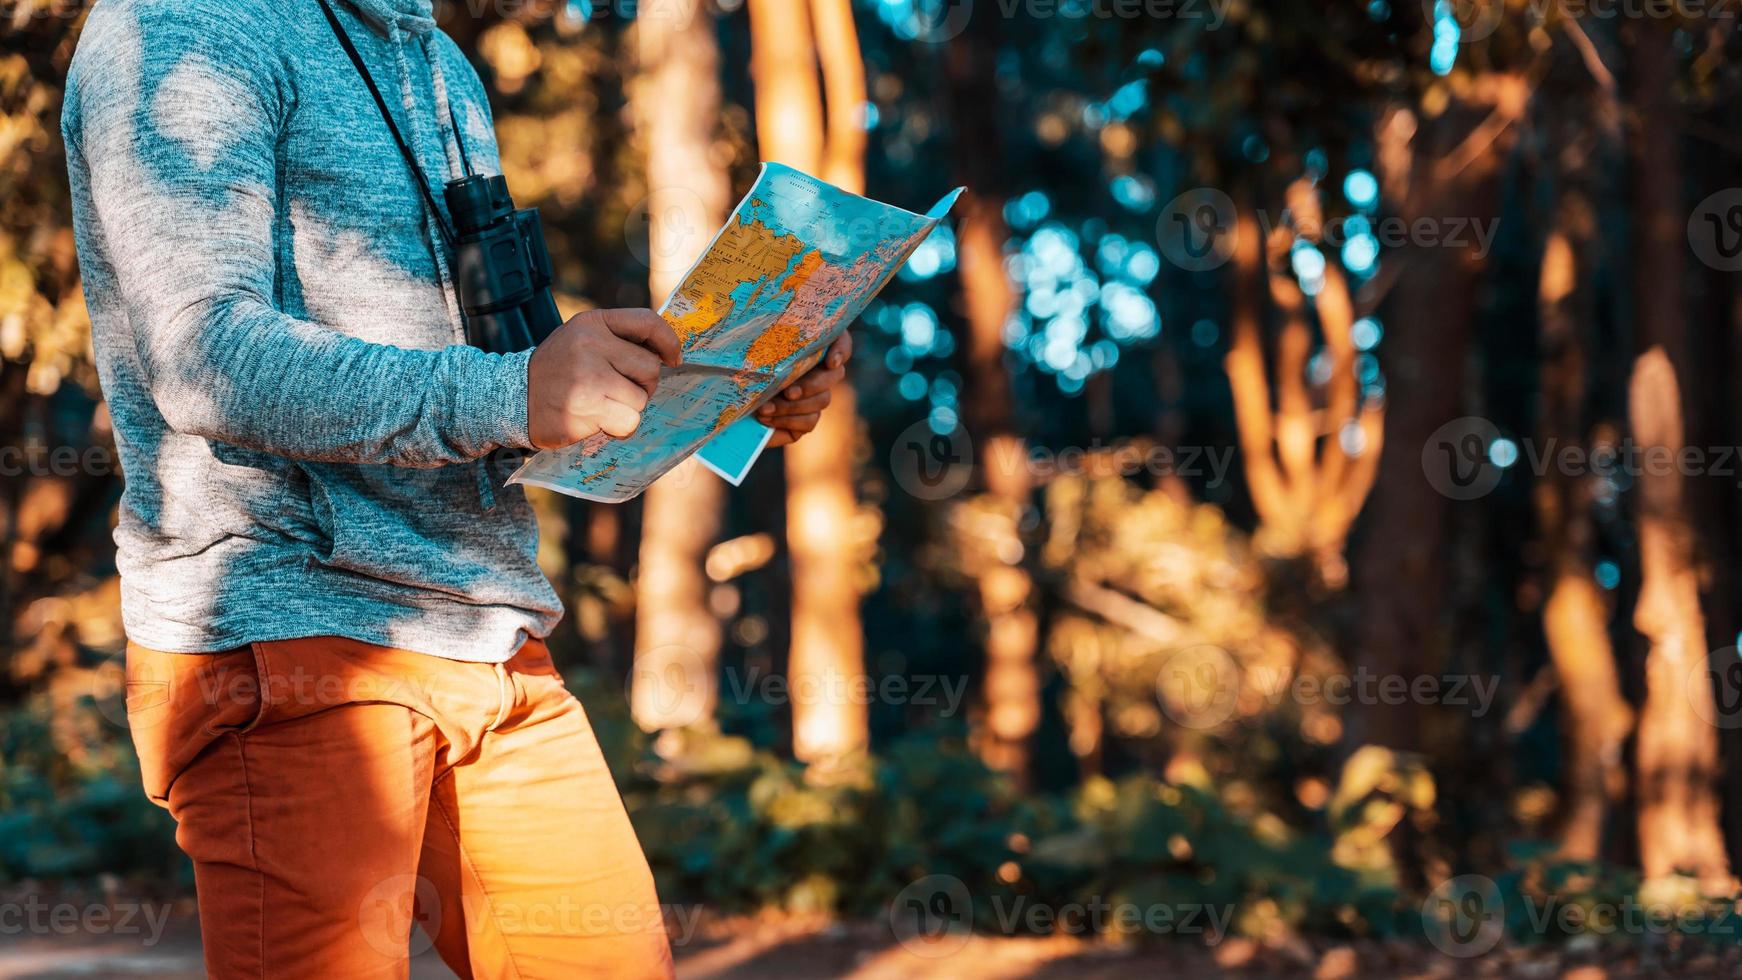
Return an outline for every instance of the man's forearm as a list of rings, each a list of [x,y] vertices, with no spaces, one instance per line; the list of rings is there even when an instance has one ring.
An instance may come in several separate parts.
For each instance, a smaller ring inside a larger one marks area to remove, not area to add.
[[[427,467],[465,461],[502,447],[527,448],[526,354],[496,355],[459,345],[439,350],[412,350],[366,342],[283,314],[256,300],[203,303],[190,309],[171,328],[136,332],[156,403],[171,429],[297,459]]]

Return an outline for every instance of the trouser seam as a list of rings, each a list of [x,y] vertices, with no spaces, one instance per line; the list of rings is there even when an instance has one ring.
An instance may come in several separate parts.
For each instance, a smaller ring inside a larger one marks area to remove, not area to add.
[[[499,694],[499,708],[493,720],[485,729],[486,733],[495,731],[498,727],[504,723],[509,713],[513,702],[512,687],[506,668],[501,664],[492,664],[493,672],[497,681]]]
[[[484,902],[484,914],[489,917],[500,938],[504,958],[514,978],[518,980],[522,975],[514,958],[512,947],[501,927],[495,920],[494,903],[488,888],[466,849],[456,824],[449,813],[446,802],[432,785],[430,797],[452,839],[465,873],[475,884]],[[470,927],[466,920],[463,886],[460,895],[460,928],[469,932]],[[469,959],[473,945],[468,937],[466,945]],[[451,775],[443,779],[451,779]]]
[[[245,819],[248,838],[248,852],[252,869],[255,875],[257,891],[256,922],[258,976],[265,980],[266,976],[265,903],[265,885],[257,850],[257,837],[252,802],[253,793],[250,772],[246,757],[246,739],[240,734],[232,734],[236,745],[243,779]]]

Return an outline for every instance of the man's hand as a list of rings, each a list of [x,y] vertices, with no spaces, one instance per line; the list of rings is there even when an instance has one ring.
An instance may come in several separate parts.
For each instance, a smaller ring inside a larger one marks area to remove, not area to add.
[[[591,310],[574,316],[550,335],[533,353],[528,366],[528,430],[532,443],[541,450],[568,446],[601,431],[617,439],[631,435],[640,423],[640,414],[657,386],[661,363],[675,367],[682,361],[678,339],[668,324],[650,309]]]
[[[845,378],[845,365],[853,350],[852,333],[844,331],[833,343],[821,361],[802,377],[756,411],[756,420],[774,430],[767,446],[771,448],[792,444],[817,426],[822,411],[830,404],[832,388]]]

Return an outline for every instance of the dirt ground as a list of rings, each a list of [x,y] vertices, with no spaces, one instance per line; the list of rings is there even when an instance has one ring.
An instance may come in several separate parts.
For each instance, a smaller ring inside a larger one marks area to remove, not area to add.
[[[680,976],[686,980],[900,980],[935,977],[953,980],[1101,980],[1131,977],[1183,977],[1298,978],[1302,980],[1524,978],[1531,980],[1627,980],[1673,976],[1680,978],[1742,978],[1742,947],[1699,953],[1652,951],[1641,945],[1503,948],[1473,959],[1454,959],[1415,943],[1291,944],[1270,948],[1237,938],[1210,945],[1182,940],[1136,947],[1084,939],[964,937],[938,948],[909,948],[896,941],[885,923],[842,924],[769,917],[706,920],[691,939],[676,946]],[[154,944],[120,937],[17,936],[0,931],[0,978],[153,978],[167,980],[204,977],[196,924],[179,914]],[[412,980],[452,980],[453,976],[431,950],[413,957]]]

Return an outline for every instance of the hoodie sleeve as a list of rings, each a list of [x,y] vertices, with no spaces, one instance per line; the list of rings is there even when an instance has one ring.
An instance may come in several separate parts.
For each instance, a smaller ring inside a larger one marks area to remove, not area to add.
[[[63,126],[70,154],[79,153],[89,176],[94,225],[109,249],[123,312],[154,402],[174,431],[304,460],[436,466],[477,458],[499,447],[530,448],[525,415],[528,353],[495,356],[461,344],[438,350],[412,350],[360,340],[275,309],[275,222],[278,190],[277,143],[287,95],[270,14],[243,14],[256,5],[197,0],[177,3],[142,1],[93,12],[69,78]]]

